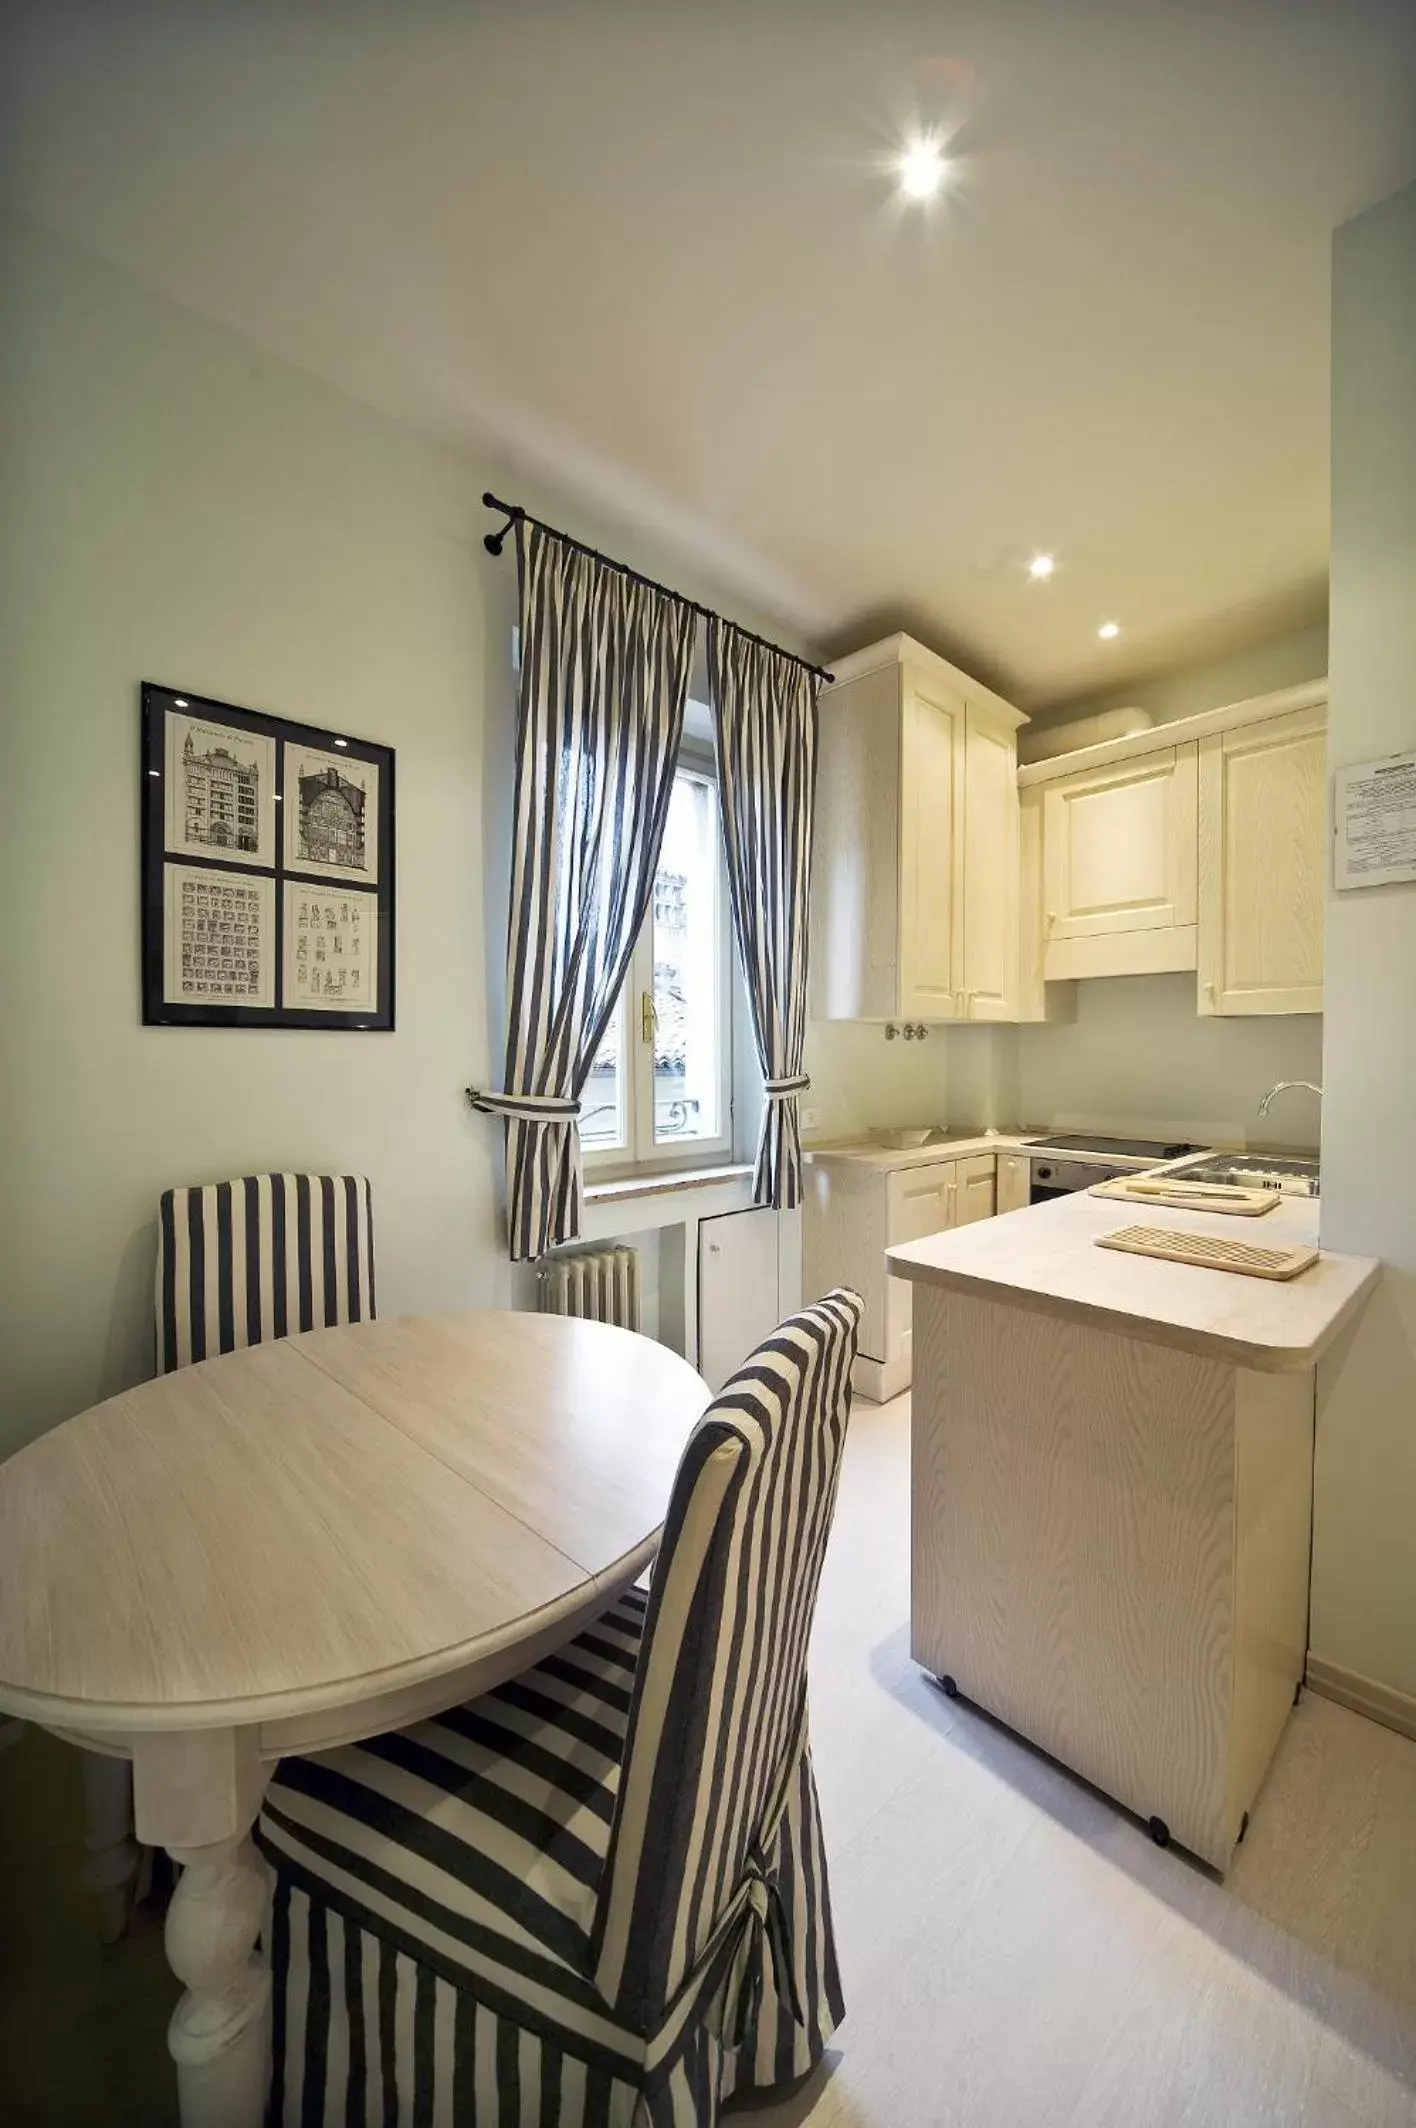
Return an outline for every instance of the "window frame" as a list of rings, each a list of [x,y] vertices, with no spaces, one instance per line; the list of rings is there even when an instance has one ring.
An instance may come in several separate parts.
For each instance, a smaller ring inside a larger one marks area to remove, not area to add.
[[[642,999],[654,989],[654,910],[652,894],[615,1010],[621,1017],[621,1056],[624,1061],[626,1142],[612,1146],[581,1146],[586,1178],[601,1182],[631,1179],[638,1175],[731,1164],[734,1142],[732,922],[721,826],[721,801],[716,762],[711,750],[684,741],[673,772],[711,787],[718,812],[715,846],[717,879],[717,945],[715,979],[715,1018],[718,1037],[717,1080],[719,1129],[713,1136],[684,1138],[662,1143],[655,1141],[653,1043],[642,1034]]]

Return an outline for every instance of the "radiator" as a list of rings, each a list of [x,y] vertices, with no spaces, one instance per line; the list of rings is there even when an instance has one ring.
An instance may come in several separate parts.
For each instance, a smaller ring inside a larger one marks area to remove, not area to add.
[[[538,1312],[593,1319],[638,1331],[640,1324],[640,1279],[638,1250],[624,1245],[558,1257],[538,1269]]]

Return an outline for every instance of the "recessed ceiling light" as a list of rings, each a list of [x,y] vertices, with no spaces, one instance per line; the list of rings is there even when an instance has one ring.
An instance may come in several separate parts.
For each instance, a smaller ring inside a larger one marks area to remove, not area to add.
[[[896,165],[902,194],[909,199],[923,202],[935,197],[943,184],[946,168],[945,160],[937,142],[928,138],[919,138],[910,143],[900,155]]]
[[[347,739],[343,738],[336,738],[333,743],[338,747],[347,747],[348,743]]]
[[[1111,640],[1116,638],[1120,632],[1119,622],[1107,621],[1100,625],[1098,629],[1098,636],[1104,640]]]
[[[1034,554],[1029,565],[1029,572],[1032,578],[1041,580],[1049,577],[1053,574],[1055,567],[1054,557],[1049,553],[1038,552]]]
[[[174,697],[176,707],[184,709],[189,706],[187,698]]]

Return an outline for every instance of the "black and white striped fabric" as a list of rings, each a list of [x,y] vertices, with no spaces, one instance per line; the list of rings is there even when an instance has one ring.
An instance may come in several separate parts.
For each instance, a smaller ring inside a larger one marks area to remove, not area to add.
[[[631,1590],[574,1642],[501,1688],[433,1720],[311,1759],[284,1761],[268,1791],[255,1835],[273,1870],[267,1940],[275,1982],[271,2128],[380,2120],[460,2128],[713,2128],[733,2091],[771,2089],[809,2071],[843,2012],[807,1727],[806,1654],[846,1431],[861,1301],[841,1291],[784,1324],[739,1371],[695,1428],[679,1469],[651,1591]]]
[[[521,681],[508,948],[508,1031],[504,1092],[473,1091],[473,1106],[506,1119],[508,1222],[512,1260],[528,1260],[581,1234],[582,1176],[578,1123],[580,1096],[616,1003],[649,901],[673,785],[694,641],[694,611],[681,600],[613,568],[528,518],[517,523],[521,595]]]
[[[807,1012],[808,920],[812,856],[818,679],[810,668],[717,618],[707,625],[710,698],[716,725],[722,821],[732,914],[766,1094],[754,1181],[754,1204],[790,1209],[802,1202],[803,1184],[798,1102],[810,1082],[803,1068]]]
[[[226,1352],[305,1330],[374,1318],[375,1304],[371,1191],[366,1177],[270,1174],[165,1192],[160,1201],[156,1296],[158,1371],[163,1373]]]

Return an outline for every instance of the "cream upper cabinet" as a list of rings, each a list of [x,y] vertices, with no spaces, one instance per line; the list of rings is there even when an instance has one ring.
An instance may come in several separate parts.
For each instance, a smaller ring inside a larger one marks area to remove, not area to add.
[[[1153,972],[1196,967],[1197,827],[1197,745],[1192,742],[1153,749],[1143,755],[1061,775],[1045,783],[1043,802],[1043,975],[1048,980]]]
[[[1211,735],[1199,743],[1199,1008],[1202,1015],[1314,1014],[1322,1010],[1326,829],[1325,709],[1319,705]]]
[[[837,683],[821,697],[810,954],[812,1017],[834,1019],[960,1020],[1016,1018],[1018,979],[1018,817],[1016,731],[1024,716],[910,639],[900,635],[839,663]]]

